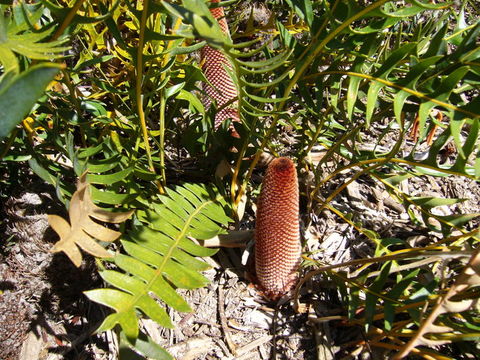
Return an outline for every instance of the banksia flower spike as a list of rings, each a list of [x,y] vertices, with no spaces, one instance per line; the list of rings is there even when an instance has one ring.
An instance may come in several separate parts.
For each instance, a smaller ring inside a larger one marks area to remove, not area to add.
[[[240,121],[238,109],[238,90],[232,77],[233,65],[227,56],[220,50],[207,45],[202,48],[200,53],[202,69],[209,83],[204,83],[203,88],[206,94],[203,102],[206,109],[209,109],[214,99],[216,101],[218,110],[215,116],[215,122],[214,126],[216,130],[225,120],[230,119],[233,121]],[[222,31],[230,37],[230,33],[222,6],[209,9],[212,15],[218,22]],[[232,136],[239,137],[232,125]],[[220,0],[211,0],[212,3],[218,3]]]
[[[301,249],[299,221],[299,194],[296,170],[292,160],[282,157],[274,160],[270,163],[264,178],[257,206],[255,238],[255,260],[256,278],[265,295],[272,300],[276,300],[289,292],[296,283],[297,277],[297,269],[300,263]]]

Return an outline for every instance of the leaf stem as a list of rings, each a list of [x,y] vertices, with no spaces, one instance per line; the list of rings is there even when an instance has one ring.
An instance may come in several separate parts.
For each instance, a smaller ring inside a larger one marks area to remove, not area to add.
[[[16,137],[19,130],[17,127],[11,132],[10,136],[6,142],[3,149],[0,154],[0,161],[6,156],[10,149]]]
[[[152,173],[156,173],[153,163],[149,142],[149,138],[143,106],[142,86],[144,65],[143,67],[143,52],[145,41],[145,31],[148,14],[148,10],[149,0],[144,0],[141,18],[139,38],[137,51],[136,82],[136,99],[138,116],[140,123],[144,144],[147,156],[149,169]],[[157,186],[160,193],[164,193],[163,185],[157,181]]]
[[[164,87],[160,92],[160,96],[159,103],[160,101],[159,126],[159,154],[160,162],[161,182],[163,187],[160,191],[163,195],[164,191],[163,188],[166,187],[165,157],[165,119],[166,101]],[[173,27],[172,32],[173,34],[179,28],[182,23],[181,18],[177,18]],[[166,66],[169,61],[171,56],[167,50],[161,66]],[[172,47],[173,41],[168,41],[166,46],[166,50],[170,49]],[[163,82],[166,76],[166,72],[161,72],[161,81]]]
[[[165,118],[166,102],[164,88],[160,92],[159,127],[159,147],[160,167],[162,187],[166,187],[165,157]],[[164,193],[163,189],[160,193]]]
[[[78,11],[85,1],[86,0],[77,0],[73,6],[68,13],[61,25],[55,32],[52,38],[52,40],[56,40],[60,35],[62,35],[66,28],[68,27]]]

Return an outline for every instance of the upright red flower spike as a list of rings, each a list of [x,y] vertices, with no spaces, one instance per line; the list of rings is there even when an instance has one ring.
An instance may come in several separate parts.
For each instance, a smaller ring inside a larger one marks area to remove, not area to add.
[[[294,163],[285,156],[274,160],[270,163],[264,178],[257,206],[255,240],[255,264],[257,281],[268,298],[275,300],[288,293],[296,283],[297,277],[297,269],[300,263],[301,249],[299,221],[299,194],[297,176]]]
[[[225,120],[230,119],[233,121],[240,121],[238,109],[238,90],[232,77],[233,66],[230,60],[222,51],[206,45],[201,50],[200,54],[201,58],[202,70],[209,83],[204,83],[203,88],[207,95],[204,99],[204,107],[208,110],[215,99],[218,111],[215,116],[215,122],[214,126],[216,130]],[[222,30],[226,35],[230,36],[228,25],[225,16],[222,6],[210,9],[212,15],[218,22]],[[232,135],[238,138],[238,135],[232,125]],[[212,3],[218,3],[220,0],[211,0]]]

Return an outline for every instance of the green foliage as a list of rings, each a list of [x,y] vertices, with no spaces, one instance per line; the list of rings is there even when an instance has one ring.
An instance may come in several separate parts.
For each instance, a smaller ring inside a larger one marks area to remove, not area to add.
[[[12,8],[11,16],[3,16],[7,11],[4,6],[0,7],[2,10],[0,17],[0,61],[4,68],[4,75],[12,72],[16,75],[20,70],[20,65],[14,53],[22,55],[29,59],[40,60],[53,60],[64,56],[63,53],[70,48],[58,46],[64,44],[67,39],[40,42],[51,35],[54,29],[52,26],[45,26],[39,29],[41,22],[41,18],[44,14],[44,10],[41,6],[21,4]]]
[[[3,77],[0,83],[0,138],[6,137],[18,123],[22,121],[45,90],[46,87],[58,72],[60,67],[54,64],[41,64],[33,67],[10,79]]]
[[[438,177],[457,176],[479,181],[480,175],[480,48],[478,42],[480,23],[470,1],[437,4],[427,1],[272,0],[263,2],[273,12],[264,23],[255,24],[252,13],[244,26],[238,24],[237,2],[224,2],[231,26],[233,43],[224,36],[204,1],[75,1],[68,8],[64,2],[44,0],[27,5],[4,5],[0,17],[0,61],[3,66],[0,94],[1,128],[0,158],[10,165],[27,159],[33,172],[56,187],[58,198],[68,206],[74,192],[76,179],[87,170],[92,200],[103,207],[135,211],[134,219],[118,228],[123,234],[112,259],[99,261],[101,276],[111,288],[89,290],[88,297],[113,309],[98,330],[112,329],[119,324],[122,351],[135,350],[151,358],[171,358],[139,330],[139,319],[147,316],[167,328],[173,325],[165,309],[192,310],[176,289],[194,289],[207,284],[200,272],[208,268],[200,258],[215,253],[193,242],[216,236],[236,215],[246,192],[252,190],[250,179],[263,151],[291,155],[314,179],[305,189],[308,216],[319,216],[322,209],[328,209],[374,246],[374,259],[359,259],[351,273],[339,272],[312,261],[315,274],[326,274],[338,284],[348,323],[366,325],[369,345],[399,350],[417,329],[422,329],[439,296],[448,304],[445,289],[452,287],[462,270],[453,268],[451,277],[441,281],[434,270],[447,255],[458,260],[471,257],[480,239],[477,231],[468,228],[478,214],[437,215],[436,208],[458,204],[464,199],[411,196],[400,185],[403,181],[428,175]],[[441,239],[422,248],[410,248],[404,238],[385,238],[333,205],[332,200],[361,176],[382,185],[407,210],[411,224]],[[238,104],[242,121],[235,126],[241,138],[230,138],[227,123],[215,132],[212,125],[216,108],[204,109],[200,82],[205,81],[196,54],[206,43],[222,51],[231,59],[239,92]],[[477,315],[470,308],[454,313],[444,310],[435,320],[454,329],[430,336],[431,340],[459,340],[475,338]],[[212,177],[219,164],[230,163],[232,175],[221,179]],[[38,102],[46,87],[62,66],[45,62],[64,61],[62,73]],[[320,148],[327,153],[317,162],[310,161],[311,150]],[[347,172],[352,176],[332,190],[338,176]],[[469,288],[458,296],[471,300],[479,296]],[[425,141],[432,129],[437,129],[431,143]],[[455,152],[445,156],[446,149],[453,144]],[[329,173],[324,173],[327,164],[334,166]],[[209,184],[216,181],[221,192]],[[410,141],[409,132],[418,134]]]
[[[173,326],[165,310],[150,297],[152,293],[170,307],[178,311],[188,312],[193,311],[182,297],[175,292],[175,288],[194,289],[206,285],[209,281],[197,272],[210,268],[207,264],[195,258],[194,256],[210,256],[217,252],[195,244],[188,238],[207,239],[224,232],[221,223],[228,223],[230,219],[225,214],[222,205],[227,206],[220,196],[216,195],[213,190],[200,185],[186,184],[172,190],[168,189],[167,195],[160,196],[160,201],[151,205],[151,210],[137,212],[138,217],[144,224],[134,227],[121,242],[127,254],[116,254],[113,261],[123,271],[104,270],[100,272],[103,279],[118,289],[100,289],[88,291],[86,295],[91,299],[115,309],[115,313],[108,316],[100,327],[99,331],[110,330],[116,323],[120,324],[127,338],[134,339],[138,338],[138,316],[135,311],[136,308],[163,326],[169,328]]]

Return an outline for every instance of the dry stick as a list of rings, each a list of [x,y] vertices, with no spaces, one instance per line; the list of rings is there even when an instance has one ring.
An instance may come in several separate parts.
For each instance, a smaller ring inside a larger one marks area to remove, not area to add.
[[[182,352],[188,355],[188,359],[192,359],[195,356],[201,355],[207,352],[212,345],[213,341],[216,341],[216,339],[209,336],[202,335],[204,336],[192,337],[183,341],[170,346],[166,348],[170,353],[177,353]]]
[[[225,338],[228,346],[233,355],[236,356],[237,352],[236,347],[231,337],[231,335],[230,331],[228,327],[227,321],[224,308],[225,307],[224,298],[224,294],[222,286],[218,286],[218,303],[220,320],[221,326],[225,335]]]
[[[426,354],[424,350],[415,349],[411,352],[413,352],[419,356],[421,356],[425,359],[428,360],[446,360],[451,358],[443,357],[439,357],[436,353],[433,357],[427,354]],[[398,350],[399,346],[394,345],[387,343],[381,342],[377,342],[375,343],[371,343],[372,346],[379,347],[392,350]]]
[[[229,359],[231,359],[232,358],[230,352],[230,351],[225,343],[222,338],[215,337],[217,338],[214,338],[215,343],[220,347],[224,354],[226,354],[226,358]]]
[[[248,354],[248,352],[266,343],[272,339],[272,335],[265,335],[249,343],[238,349],[237,353],[242,355],[243,356],[237,358],[237,360],[247,355],[251,355],[252,354]]]

